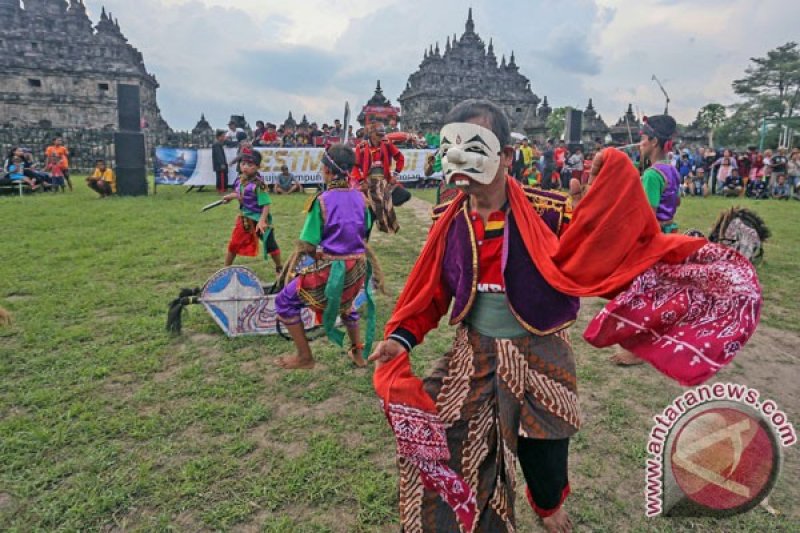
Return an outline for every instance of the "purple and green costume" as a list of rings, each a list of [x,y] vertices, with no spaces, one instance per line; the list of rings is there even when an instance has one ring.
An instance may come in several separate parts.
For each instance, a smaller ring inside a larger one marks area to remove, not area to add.
[[[681,182],[678,170],[671,165],[663,163],[656,163],[646,170],[642,177],[642,181],[649,203],[656,211],[656,217],[664,233],[675,233],[678,227],[674,222],[674,218],[680,203],[680,188]]]
[[[333,188],[319,195],[312,201],[299,240],[317,247],[316,259],[298,270],[297,275],[281,291],[276,298],[275,307],[279,320],[287,325],[298,324],[302,307],[308,307],[321,314],[328,337],[339,345],[343,344],[344,334],[334,328],[335,319],[339,315],[347,328],[355,327],[360,317],[352,305],[361,290],[366,286],[368,317],[365,354],[369,352],[374,332],[375,314],[368,281],[371,276],[371,267],[366,258],[365,236],[372,223],[363,194],[359,191],[344,186]]]

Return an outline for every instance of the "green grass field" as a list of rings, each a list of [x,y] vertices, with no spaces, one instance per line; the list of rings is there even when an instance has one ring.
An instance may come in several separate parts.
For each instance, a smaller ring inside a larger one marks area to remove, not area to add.
[[[0,330],[0,530],[21,532],[62,530],[149,531],[381,532],[398,530],[393,438],[372,392],[369,370],[353,370],[340,349],[321,339],[313,345],[319,365],[311,372],[285,372],[272,365],[277,356],[291,352],[292,344],[275,337],[228,340],[198,305],[184,314],[183,335],[172,337],[164,329],[168,302],[184,287],[200,286],[221,266],[236,210],[231,204],[201,215],[200,209],[217,195],[162,187],[154,197],[99,199],[76,178],[77,192],[0,198],[4,242],[1,247],[0,305],[13,312],[13,325]],[[579,336],[597,301],[590,301],[573,333],[585,423],[572,445],[570,510],[579,531],[800,531],[800,475],[796,449],[787,450],[783,474],[769,502],[781,514],[774,516],[761,509],[729,520],[644,518],[644,444],[654,416],[682,390],[647,367],[619,370],[606,364],[607,353],[591,349]],[[766,220],[773,233],[760,273],[764,288],[763,343],[759,336],[719,378],[759,387],[763,396],[773,398],[797,425],[800,421],[796,352],[800,313],[800,238],[796,229],[798,203],[741,201],[754,207]],[[397,295],[426,234],[427,223],[405,206],[399,210],[402,233],[390,238],[377,234],[373,244],[389,280],[390,293]],[[304,197],[274,198],[275,231],[283,250],[290,251],[301,226]],[[718,212],[733,202],[716,198],[686,200],[678,218],[681,226],[709,230]],[[420,373],[448,348],[453,333],[443,326],[414,355]],[[536,525],[523,499],[517,499],[520,531],[535,531]],[[260,259],[241,259],[267,281],[273,280],[272,267]],[[379,297],[379,327],[386,320],[394,298]],[[421,191],[420,198],[433,200],[433,191]],[[770,345],[788,347],[773,355]]]

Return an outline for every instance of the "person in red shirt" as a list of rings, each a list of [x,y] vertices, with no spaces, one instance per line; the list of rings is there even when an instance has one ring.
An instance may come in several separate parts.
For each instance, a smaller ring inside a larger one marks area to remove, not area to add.
[[[356,148],[356,167],[361,188],[366,192],[372,212],[373,219],[379,230],[386,233],[397,233],[399,227],[394,210],[394,204],[392,198],[392,192],[398,185],[395,178],[404,168],[405,160],[401,151],[385,138],[386,131],[383,123],[374,123],[370,126],[368,139],[359,144]],[[391,169],[394,163],[394,171]]]
[[[73,187],[70,179],[69,168],[69,152],[67,148],[63,143],[63,140],[60,136],[53,139],[53,144],[46,149],[45,155],[48,161],[52,157],[58,159],[61,163],[60,167],[64,178],[70,191],[72,191]]]

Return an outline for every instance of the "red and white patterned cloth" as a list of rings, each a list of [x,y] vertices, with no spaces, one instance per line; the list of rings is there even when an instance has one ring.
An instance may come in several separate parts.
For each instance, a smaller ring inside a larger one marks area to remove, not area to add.
[[[705,382],[731,361],[755,331],[760,316],[762,293],[755,269],[750,261],[733,249],[710,242],[679,264],[658,263],[637,277],[628,289],[618,295],[593,319],[584,333],[584,338],[597,348],[619,344],[684,386],[692,386]]]

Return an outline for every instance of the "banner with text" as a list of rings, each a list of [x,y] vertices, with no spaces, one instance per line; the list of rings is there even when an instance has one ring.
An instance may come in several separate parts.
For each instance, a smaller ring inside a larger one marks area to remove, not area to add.
[[[216,181],[212,163],[211,149],[190,149],[163,147],[157,147],[154,160],[155,183],[159,185],[214,186]],[[320,148],[300,148],[256,147],[263,157],[260,172],[266,183],[275,183],[281,172],[281,166],[286,165],[293,176],[303,185],[314,186],[322,183],[321,162],[324,150]],[[410,183],[425,179],[424,168],[427,156],[436,152],[431,149],[401,149],[405,159],[405,167],[399,178],[401,182]],[[237,176],[235,164],[230,164],[228,182],[232,184]],[[226,159],[231,163],[237,155],[236,149],[226,148]]]

